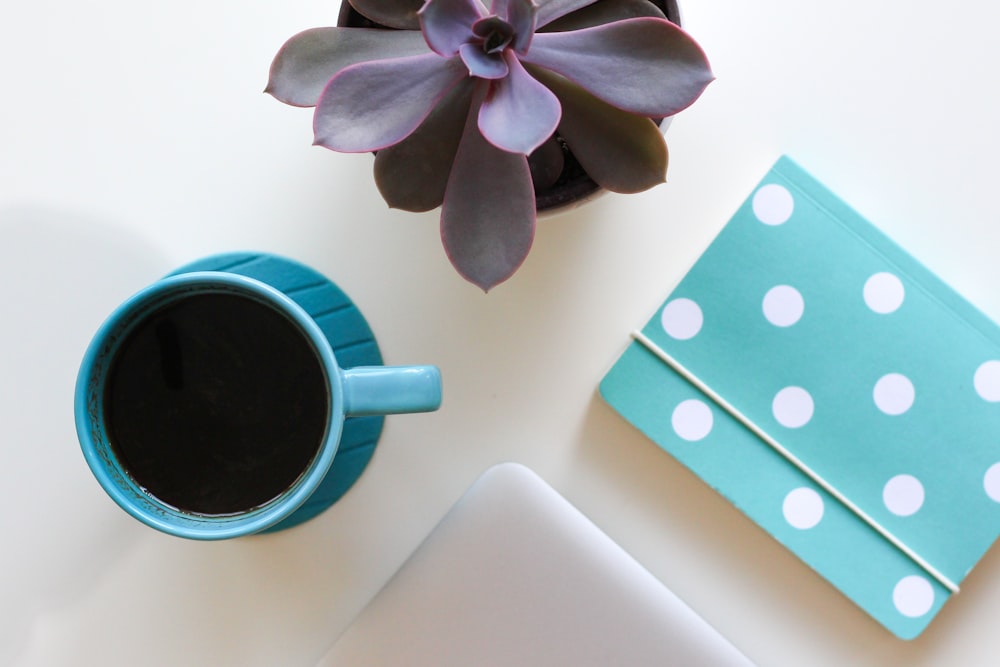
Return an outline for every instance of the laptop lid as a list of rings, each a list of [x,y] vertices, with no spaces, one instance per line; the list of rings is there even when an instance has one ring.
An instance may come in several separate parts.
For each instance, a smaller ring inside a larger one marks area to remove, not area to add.
[[[507,463],[492,467],[479,478],[328,651],[318,667],[363,666],[559,666],[655,665],[744,666],[752,664],[715,630],[531,470],[519,464]]]

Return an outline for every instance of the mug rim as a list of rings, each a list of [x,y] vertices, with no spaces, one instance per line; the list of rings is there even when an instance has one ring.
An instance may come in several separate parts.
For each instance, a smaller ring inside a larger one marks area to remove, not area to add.
[[[342,373],[331,345],[319,326],[301,306],[281,291],[259,280],[244,275],[212,271],[199,271],[170,276],[157,281],[134,294],[116,308],[100,326],[91,341],[83,358],[75,387],[75,419],[78,437],[88,466],[107,494],[126,512],[151,527],[175,536],[204,540],[218,540],[257,533],[282,521],[302,505],[319,485],[331,466],[337,451],[344,418]],[[310,343],[326,380],[328,404],[327,424],[316,453],[305,470],[284,492],[261,506],[233,515],[202,515],[183,511],[170,506],[144,491],[116,460],[102,422],[104,381],[118,344],[144,316],[186,294],[233,293],[252,298],[274,309],[289,319]]]

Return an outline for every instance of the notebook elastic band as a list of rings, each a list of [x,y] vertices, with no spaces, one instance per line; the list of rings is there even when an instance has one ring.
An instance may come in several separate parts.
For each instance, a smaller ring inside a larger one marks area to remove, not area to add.
[[[951,592],[959,593],[959,586],[929,563],[822,477],[717,393],[674,358],[639,331],[633,331],[631,336],[711,400],[819,486],[872,528]]]

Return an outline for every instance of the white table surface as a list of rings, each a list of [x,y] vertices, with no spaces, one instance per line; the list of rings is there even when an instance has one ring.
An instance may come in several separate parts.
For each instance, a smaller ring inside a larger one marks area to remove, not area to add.
[[[283,106],[262,92],[271,58],[286,38],[304,28],[334,23],[338,7],[331,0],[155,2],[37,0],[9,8],[0,24],[0,301],[4,310],[0,334],[0,490],[0,665],[312,665],[478,474],[494,463],[513,459],[533,468],[760,665],[987,665],[1000,653],[1000,550],[989,553],[926,632],[912,643],[896,639],[608,408],[595,394],[598,382],[626,345],[628,332],[645,321],[777,157],[787,152],[995,319],[1000,317],[1000,223],[997,212],[999,6],[993,2],[737,0],[687,0],[682,7],[686,26],[707,50],[719,80],[669,128],[670,183],[638,196],[607,195],[584,207],[540,222],[533,250],[519,274],[487,295],[458,277],[443,255],[434,212],[419,216],[386,209],[372,182],[370,155],[339,155],[311,145],[310,111]],[[98,489],[79,452],[72,419],[72,390],[79,359],[95,327],[124,297],[176,266],[208,254],[244,248],[285,254],[323,271],[352,296],[372,325],[388,363],[435,363],[444,372],[445,400],[437,414],[389,417],[372,465],[344,499],[314,521],[284,533],[220,543],[196,543],[157,534],[127,517]]]

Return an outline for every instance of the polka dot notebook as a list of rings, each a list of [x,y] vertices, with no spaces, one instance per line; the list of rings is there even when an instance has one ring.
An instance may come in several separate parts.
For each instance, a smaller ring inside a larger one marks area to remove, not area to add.
[[[613,408],[705,481],[898,637],[910,639],[922,632],[997,537],[1000,526],[1000,328],[789,159],[781,158],[632,342],[601,383],[601,394]]]

